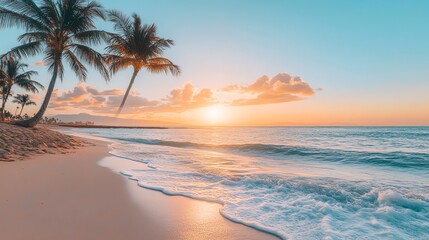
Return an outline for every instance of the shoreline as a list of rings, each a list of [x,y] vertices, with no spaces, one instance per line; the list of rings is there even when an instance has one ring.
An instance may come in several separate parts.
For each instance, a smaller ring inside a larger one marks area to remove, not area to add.
[[[129,129],[168,129],[168,127],[152,126],[154,127],[146,126],[123,126],[105,125],[84,125],[66,124],[58,124],[57,127],[70,128],[95,128],[106,129],[104,128],[111,129],[116,129],[120,128]]]
[[[178,199],[186,201],[193,201],[197,202],[202,205],[206,205],[197,208],[211,208],[211,214],[216,214],[216,213],[224,219],[234,224],[238,224],[269,236],[262,236],[258,238],[254,237],[254,235],[248,236],[244,239],[282,239],[279,236],[272,232],[264,229],[257,226],[248,225],[238,220],[232,219],[221,211],[223,204],[219,202],[195,198],[188,196],[177,194],[170,194],[155,188],[151,188],[139,185],[137,180],[128,178],[130,177],[119,172],[120,168],[119,166],[123,167],[121,163],[125,158],[118,157],[113,155],[102,159],[98,164],[109,169],[114,173],[119,175],[127,179],[126,184],[129,191],[136,199],[136,200],[140,200],[144,198],[144,194],[142,194],[142,190],[151,192],[155,192],[172,199]],[[140,163],[130,160],[125,159],[125,160],[130,162],[126,165],[131,169],[134,165],[137,167],[141,167]],[[144,207],[144,203],[139,202],[140,207]],[[232,238],[235,239],[242,239],[244,238]],[[224,237],[221,239],[230,239]],[[213,213],[213,208],[215,210]]]
[[[4,196],[1,202],[0,233],[7,239],[121,239],[125,238],[136,239],[271,239],[280,239],[274,235],[231,221],[220,214],[220,204],[191,199],[181,196],[170,196],[158,191],[141,188],[134,182],[108,168],[101,166],[100,160],[113,157],[108,153],[108,143],[88,138],[83,139],[96,144],[92,146],[85,146],[66,154],[50,154],[36,155],[29,160],[17,161],[10,163],[0,162],[0,191]]]

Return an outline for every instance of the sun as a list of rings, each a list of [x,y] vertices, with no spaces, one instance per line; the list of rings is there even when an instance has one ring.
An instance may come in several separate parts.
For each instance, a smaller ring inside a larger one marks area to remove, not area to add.
[[[218,105],[213,105],[215,106],[211,106],[205,109],[204,112],[205,117],[210,124],[217,124],[221,123],[224,118],[224,110],[222,106]]]

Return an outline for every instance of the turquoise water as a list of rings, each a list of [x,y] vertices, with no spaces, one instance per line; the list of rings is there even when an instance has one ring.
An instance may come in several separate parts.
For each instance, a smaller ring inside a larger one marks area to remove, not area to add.
[[[121,173],[137,181],[140,186],[168,193],[223,203],[221,214],[230,219],[277,235],[285,239],[429,239],[429,127],[266,127],[244,128],[140,129],[75,129],[79,132],[113,140],[111,153],[127,161],[132,160],[142,163],[142,168],[122,169]]]

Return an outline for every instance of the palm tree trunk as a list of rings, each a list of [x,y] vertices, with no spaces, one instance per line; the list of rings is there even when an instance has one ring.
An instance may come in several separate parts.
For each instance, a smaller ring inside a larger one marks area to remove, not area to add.
[[[4,118],[5,106],[8,99],[9,93],[10,95],[11,87],[7,87],[9,88],[7,89],[6,94],[3,94],[2,108],[1,111],[1,119],[2,121],[6,120]]]
[[[55,63],[53,74],[43,102],[39,110],[36,114],[36,115],[31,118],[27,120],[19,121],[13,123],[16,125],[27,127],[34,127],[42,118],[47,108],[54,89],[58,73],[58,67]]]
[[[4,110],[6,101],[5,100],[5,94],[3,94],[2,97],[2,105],[0,113],[1,121],[4,121]]]
[[[23,115],[22,114],[23,109],[25,104],[22,104],[22,105],[19,116]]]
[[[139,71],[138,70],[134,70],[134,72],[128,87],[124,96],[121,104],[116,114],[116,116],[117,118],[120,114],[124,106],[130,91],[137,75]]]

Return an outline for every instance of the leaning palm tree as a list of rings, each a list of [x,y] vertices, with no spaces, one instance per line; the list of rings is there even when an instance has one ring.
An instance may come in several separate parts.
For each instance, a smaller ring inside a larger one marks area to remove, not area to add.
[[[23,115],[22,114],[22,112],[25,106],[33,105],[37,105],[36,104],[35,102],[31,100],[30,96],[27,94],[16,94],[18,95],[14,96],[14,100],[11,102],[16,103],[21,105],[21,108],[19,116]]]
[[[121,113],[136,77],[141,69],[143,68],[152,73],[157,73],[162,72],[166,73],[170,72],[174,75],[178,75],[180,71],[179,67],[166,58],[162,57],[163,51],[173,45],[173,41],[169,39],[164,39],[157,36],[157,29],[155,25],[142,24],[141,19],[138,15],[133,14],[131,19],[120,12],[114,10],[109,12],[109,21],[113,22],[114,28],[117,33],[111,34],[106,48],[107,54],[107,60],[111,74],[114,74],[123,69],[132,67],[134,71],[131,79],[120,106],[116,114],[116,117]]]
[[[109,77],[109,73],[106,68],[103,55],[88,46],[93,45],[100,44],[106,36],[106,32],[102,31],[96,29],[94,21],[98,18],[104,19],[104,11],[101,5],[95,1],[83,0],[42,0],[38,1],[30,0],[2,0],[0,7],[0,27],[8,27],[17,26],[22,27],[27,31],[18,38],[23,44],[12,49],[7,55],[12,56],[25,57],[37,55],[43,52],[44,56],[44,61],[52,74],[48,89],[39,111],[31,118],[27,120],[16,122],[17,125],[29,127],[35,126],[43,116],[47,108],[56,83],[57,77],[63,79],[64,71],[63,60],[67,61],[74,72],[82,82],[87,78],[87,70],[81,61],[82,60],[96,68],[107,80]]]
[[[1,117],[1,120],[4,120],[4,112],[5,106],[11,93],[11,89],[15,85],[22,88],[27,91],[34,93],[38,93],[39,89],[44,89],[43,85],[42,85],[36,81],[32,80],[32,77],[38,73],[34,71],[24,71],[29,66],[23,63],[18,59],[8,57],[0,61],[0,79],[2,79],[2,108],[0,113]]]

